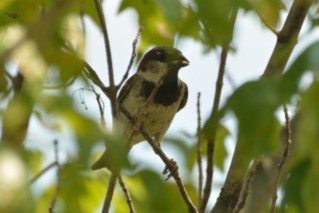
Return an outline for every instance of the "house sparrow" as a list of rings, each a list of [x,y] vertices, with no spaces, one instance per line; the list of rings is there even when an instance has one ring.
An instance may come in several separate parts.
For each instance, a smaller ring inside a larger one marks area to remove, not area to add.
[[[144,113],[142,124],[149,135],[154,138],[154,141],[160,146],[162,140],[164,135],[168,129],[176,113],[184,107],[187,101],[188,93],[187,85],[178,78],[178,71],[183,67],[187,66],[189,62],[182,54],[179,50],[171,47],[162,46],[160,47],[156,47],[147,52],[139,64],[137,72],[127,81],[121,90],[118,97],[118,103],[121,105],[135,118],[141,114],[141,110],[145,109],[144,107],[147,100],[157,83],[162,79],[162,83],[158,88],[152,100]],[[131,136],[133,125],[122,112],[119,112],[116,121],[125,132],[124,134],[129,138],[130,137],[128,147],[130,148],[134,145],[144,140],[144,137],[139,133]],[[111,161],[112,147],[108,147],[101,157],[94,164],[91,168],[94,170],[106,167],[111,170],[112,165]]]

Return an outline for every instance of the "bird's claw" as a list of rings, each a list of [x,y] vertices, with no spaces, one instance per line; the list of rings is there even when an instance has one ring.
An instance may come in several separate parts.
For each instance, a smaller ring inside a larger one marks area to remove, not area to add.
[[[178,166],[175,160],[174,159],[170,159],[169,163],[166,165],[162,173],[163,175],[167,175],[168,174],[167,178],[164,180],[166,181],[171,177],[178,172]]]

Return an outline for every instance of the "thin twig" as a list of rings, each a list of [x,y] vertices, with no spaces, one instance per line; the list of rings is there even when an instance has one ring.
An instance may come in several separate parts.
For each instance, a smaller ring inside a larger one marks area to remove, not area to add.
[[[100,115],[101,125],[103,129],[106,129],[106,122],[104,116],[104,106],[105,108],[103,100],[101,98],[100,94],[96,92],[93,86],[92,85],[92,90],[94,93],[96,97],[96,100],[98,104]]]
[[[37,180],[49,170],[55,166],[57,166],[57,162],[53,162],[46,167],[39,173],[35,176],[29,181],[29,184],[32,184]]]
[[[246,200],[250,191],[250,187],[254,177],[256,171],[257,165],[258,167],[259,160],[255,160],[252,166],[250,171],[247,176],[246,183],[244,184],[246,184],[243,190],[243,192],[241,200],[235,208],[232,213],[239,213],[241,209],[245,206]]]
[[[52,199],[51,204],[49,208],[49,213],[53,213],[53,210],[56,203],[57,198],[59,193],[60,187],[60,171],[61,169],[59,164],[58,151],[58,142],[56,139],[54,142],[54,146],[55,160],[57,168],[56,179],[57,177],[56,181],[57,181],[56,185],[56,189],[54,195]]]
[[[201,204],[200,205],[200,212],[204,213],[211,193],[212,183],[213,181],[214,153],[216,136],[218,123],[218,116],[217,116],[222,89],[225,70],[228,53],[229,49],[230,41],[222,47],[220,59],[219,69],[217,78],[216,83],[215,91],[214,100],[211,117],[212,119],[212,131],[211,136],[207,141],[207,157],[206,176],[206,180]],[[233,29],[235,24],[238,10],[237,7],[231,14],[230,21]]]
[[[198,204],[200,205],[202,199],[203,185],[203,178],[202,159],[202,134],[201,119],[200,102],[200,98],[201,94],[199,91],[197,98],[197,141],[197,156],[198,170],[199,174],[198,177],[199,181],[198,194]]]
[[[68,87],[73,84],[77,77],[78,76],[76,76],[72,77],[68,82],[62,84],[56,85],[43,85],[42,88],[45,89],[49,90],[58,89],[64,89]]]
[[[110,179],[108,183],[107,191],[104,202],[103,206],[102,213],[108,213],[109,211],[110,206],[112,199],[115,187],[118,176],[119,175],[118,172],[112,172]]]
[[[117,87],[119,88],[117,89],[119,89],[128,77],[129,73],[130,70],[133,64],[134,60],[136,56],[136,46],[138,42],[138,40],[142,33],[144,29],[145,25],[143,23],[140,27],[138,32],[134,40],[133,39],[132,48],[133,46],[131,57],[126,71],[121,81]]]
[[[213,110],[211,116],[213,120],[212,137],[207,139],[207,157],[206,176],[206,180],[200,207],[200,212],[204,213],[211,193],[211,189],[213,180],[213,175],[214,157],[215,141],[217,129],[218,122],[218,118],[217,116],[219,104],[222,88],[223,82],[224,70],[228,53],[228,48],[223,48],[221,53],[221,57],[218,75],[216,83],[215,94],[214,99]]]
[[[99,0],[94,0],[95,5],[98,15],[101,26],[101,28],[103,35],[105,47],[107,64],[108,64],[108,73],[111,95],[111,100],[112,114],[114,118],[116,116],[117,106],[116,93],[117,95],[117,87],[115,86],[114,79],[113,65],[111,51],[110,42],[109,40],[107,27],[101,3]]]
[[[284,105],[283,108],[285,116],[285,121],[286,129],[285,127],[286,142],[286,146],[283,152],[281,161],[280,162],[278,165],[278,171],[275,182],[273,194],[272,199],[270,212],[273,213],[275,212],[276,202],[278,197],[277,193],[277,189],[280,181],[283,168],[284,165],[288,157],[290,152],[290,148],[292,143],[291,135],[291,131],[290,120],[287,107],[288,106]]]
[[[132,199],[128,190],[123,180],[121,175],[118,176],[119,183],[121,187],[123,192],[124,192],[127,202],[127,203],[129,207],[130,213],[135,213],[135,212],[133,204]]]

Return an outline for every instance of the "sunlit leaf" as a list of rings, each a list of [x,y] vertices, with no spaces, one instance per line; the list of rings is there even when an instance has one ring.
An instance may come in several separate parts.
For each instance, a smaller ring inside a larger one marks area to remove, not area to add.
[[[97,179],[93,179],[87,174],[77,165],[71,162],[62,166],[60,177],[60,186],[59,197],[61,200],[64,211],[62,212],[94,212],[99,206],[105,194],[106,186],[105,182]]]

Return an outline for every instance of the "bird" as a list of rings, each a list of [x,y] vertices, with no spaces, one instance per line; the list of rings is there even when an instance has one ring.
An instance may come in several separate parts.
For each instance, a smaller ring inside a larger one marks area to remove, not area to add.
[[[161,142],[165,134],[173,120],[176,113],[182,109],[186,105],[188,97],[188,87],[178,76],[179,70],[190,63],[182,53],[176,48],[165,46],[158,46],[147,52],[141,60],[137,69],[136,73],[129,78],[121,89],[117,98],[118,103],[134,118],[138,117],[142,112],[144,116],[142,122],[144,129],[154,140],[157,146],[161,146]],[[145,140],[143,135],[139,133],[130,136],[134,125],[120,109],[115,122],[119,124],[117,128],[121,128],[127,138],[130,138],[127,145],[128,151],[132,146]],[[91,167],[92,170],[100,169],[105,167],[112,171],[115,164],[111,162],[113,158],[109,156],[115,155],[113,147],[108,147],[103,154]],[[157,90],[148,106],[145,108],[146,103],[152,92],[156,86]],[[162,83],[158,86],[160,79]]]

